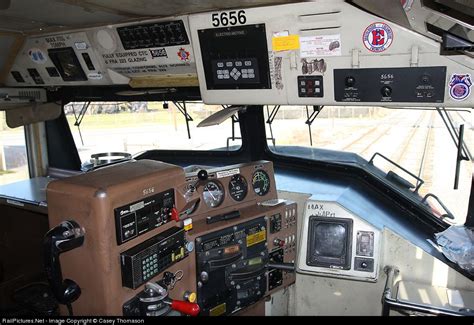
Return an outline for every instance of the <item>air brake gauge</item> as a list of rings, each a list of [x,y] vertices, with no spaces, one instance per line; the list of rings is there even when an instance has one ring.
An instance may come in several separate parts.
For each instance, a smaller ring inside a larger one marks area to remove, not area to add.
[[[269,191],[270,187],[270,180],[269,176],[265,171],[261,170],[257,170],[253,175],[252,180],[252,184],[254,191],[257,195],[262,196],[266,195]]]
[[[219,206],[222,202],[224,198],[224,191],[219,183],[214,181],[210,181],[204,186],[203,191],[203,199],[207,206],[211,208],[214,208]]]
[[[229,193],[232,198],[236,201],[242,201],[246,196],[248,191],[248,187],[247,183],[245,179],[242,175],[238,174],[232,177],[229,183]]]

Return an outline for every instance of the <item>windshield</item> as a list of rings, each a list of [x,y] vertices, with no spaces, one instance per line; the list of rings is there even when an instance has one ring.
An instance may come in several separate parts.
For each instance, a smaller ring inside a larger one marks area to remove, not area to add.
[[[309,148],[316,148],[353,152],[369,161],[375,153],[380,153],[424,181],[419,190],[419,194],[424,197],[428,192],[437,195],[455,217],[454,223],[463,224],[466,218],[472,179],[472,161],[462,161],[459,176],[459,185],[457,190],[453,189],[455,177],[457,149],[440,115],[437,110],[393,109],[378,107],[323,107],[319,112],[319,107],[307,106],[280,106],[275,115],[275,106],[265,107],[267,133],[274,139],[269,140],[269,146],[273,152],[283,155],[297,156],[307,158],[315,158],[314,154]],[[474,152],[472,132],[473,126],[471,113],[467,109],[447,112],[456,130],[464,123],[464,139],[468,153]],[[373,164],[385,172],[393,172],[415,186],[420,183],[416,178],[377,155]],[[428,202],[437,210],[444,214],[443,207],[429,197]],[[293,150],[298,147],[308,148],[307,150]]]
[[[197,127],[199,123],[214,113],[222,109],[221,105],[207,105],[200,103],[186,102],[186,104],[169,102],[74,102],[64,106],[64,110],[77,148],[84,167],[91,162],[91,156],[95,154],[112,152],[127,153],[134,155],[147,150],[217,150],[222,151],[237,150],[241,147],[240,128],[229,119],[218,125],[203,128]]]

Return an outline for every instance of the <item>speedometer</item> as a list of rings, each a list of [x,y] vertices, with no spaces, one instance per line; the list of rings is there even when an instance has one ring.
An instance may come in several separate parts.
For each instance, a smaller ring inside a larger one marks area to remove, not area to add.
[[[268,174],[264,171],[262,170],[258,170],[253,174],[252,181],[252,185],[255,193],[260,196],[264,196],[265,195],[269,192],[270,188],[270,178]]]
[[[213,208],[219,206],[222,202],[224,198],[224,192],[221,185],[218,182],[214,181],[211,181],[207,182],[203,189],[203,199],[207,206],[211,208]]]
[[[245,179],[242,175],[238,174],[233,176],[232,177],[229,183],[229,193],[232,198],[236,201],[242,201],[246,196],[248,191],[248,187],[247,183]]]

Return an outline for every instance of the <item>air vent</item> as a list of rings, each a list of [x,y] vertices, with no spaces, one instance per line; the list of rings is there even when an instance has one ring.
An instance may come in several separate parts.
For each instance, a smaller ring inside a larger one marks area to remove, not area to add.
[[[302,33],[307,32],[327,30],[332,30],[340,28],[342,24],[341,19],[341,11],[335,10],[326,12],[316,13],[301,15],[299,16],[299,20],[302,24],[300,30]]]
[[[38,90],[19,90],[18,93],[19,97],[26,98],[30,98],[33,100],[39,101],[42,99],[41,94],[42,93]]]

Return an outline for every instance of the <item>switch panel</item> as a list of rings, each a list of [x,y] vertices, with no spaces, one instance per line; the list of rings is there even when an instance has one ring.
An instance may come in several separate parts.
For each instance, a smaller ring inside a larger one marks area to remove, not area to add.
[[[189,44],[189,40],[182,20],[176,20],[178,21],[160,22],[149,24],[138,25],[121,27],[117,29],[120,39],[125,50],[142,49],[147,48],[183,45]]]
[[[298,97],[324,97],[323,86],[323,76],[298,76]]]
[[[217,84],[231,84],[236,82],[241,83],[252,83],[260,81],[259,76],[259,72],[256,58],[245,58],[243,59],[235,59],[217,60],[213,60],[213,70],[214,82]]]
[[[355,69],[334,69],[334,76],[335,100],[338,102],[410,102],[440,103],[444,102],[444,98],[446,78],[446,67],[409,67],[411,68]]]
[[[364,256],[373,257],[374,251],[374,232],[362,231],[358,231],[357,234],[356,251],[356,255],[359,256]]]
[[[281,214],[275,214],[270,217],[270,233],[272,234],[278,232],[282,229],[282,219]]]

